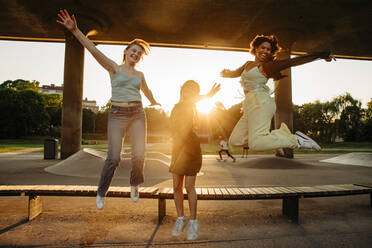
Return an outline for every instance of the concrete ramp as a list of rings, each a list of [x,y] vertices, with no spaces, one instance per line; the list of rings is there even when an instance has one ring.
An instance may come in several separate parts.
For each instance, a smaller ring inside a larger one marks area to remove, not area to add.
[[[58,175],[82,177],[87,178],[99,178],[107,152],[88,148],[84,148],[66,159],[52,166],[45,168],[47,172]],[[145,160],[145,178],[166,180],[171,178],[171,173],[169,173],[169,163],[166,155],[151,153]],[[115,178],[129,179],[131,166],[130,155],[124,154],[119,166],[115,173]]]
[[[372,167],[372,153],[362,152],[352,152],[354,153],[350,153],[337,156],[329,159],[321,160],[320,162],[334,163],[341,164],[353,165],[362,166]]]
[[[271,156],[269,157],[258,157],[248,158],[239,161],[235,164],[240,168],[262,169],[265,170],[283,170],[304,169],[311,169],[315,167],[312,165],[295,158],[295,159],[280,158],[280,157]]]

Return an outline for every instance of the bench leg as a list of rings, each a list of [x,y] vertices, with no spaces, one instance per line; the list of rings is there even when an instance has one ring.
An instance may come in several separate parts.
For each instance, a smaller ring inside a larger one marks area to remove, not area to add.
[[[41,196],[31,195],[29,196],[28,209],[28,219],[29,221],[37,217],[42,211],[42,203]]]
[[[299,211],[299,199],[296,197],[292,197],[290,198],[284,198],[283,201],[282,211],[284,215],[288,217],[295,222],[298,223]]]
[[[158,201],[158,223],[159,225],[163,222],[162,221],[166,214],[166,199],[163,198],[159,198]]]

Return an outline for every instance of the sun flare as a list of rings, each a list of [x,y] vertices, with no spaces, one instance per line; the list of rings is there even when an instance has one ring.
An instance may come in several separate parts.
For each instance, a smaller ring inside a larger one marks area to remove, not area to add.
[[[196,109],[197,107],[198,112],[202,113],[207,114],[214,108],[215,104],[215,102],[211,99],[205,99],[201,101],[196,104]]]

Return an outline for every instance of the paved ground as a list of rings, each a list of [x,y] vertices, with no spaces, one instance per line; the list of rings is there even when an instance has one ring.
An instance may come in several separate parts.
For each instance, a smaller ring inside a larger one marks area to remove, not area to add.
[[[201,226],[198,241],[191,242],[185,241],[185,233],[176,239],[170,235],[176,214],[173,202],[167,200],[167,215],[162,225],[157,226],[157,200],[142,199],[137,203],[132,203],[130,199],[107,198],[104,211],[96,210],[93,197],[43,197],[43,213],[33,221],[27,222],[27,197],[0,197],[0,246],[77,247],[234,247],[372,247],[372,211],[369,195],[343,197],[300,199],[300,224],[292,223],[281,215],[281,200],[241,201],[198,201],[198,218]],[[214,156],[206,156],[203,161],[202,173],[197,179],[197,186],[216,185],[236,185],[240,186],[261,185],[306,185],[372,182],[372,167],[345,164],[320,162],[338,155],[320,154],[318,155],[296,155],[294,159],[277,158],[272,155],[250,155],[247,159],[239,158],[237,162],[217,162]],[[20,153],[18,154],[0,154],[0,184],[48,184],[97,185],[99,173],[93,171],[99,171],[102,162],[99,157],[84,153],[79,157],[61,164],[59,160],[43,160],[43,155],[39,153]],[[146,186],[168,187],[172,185],[166,164],[154,162],[154,156],[150,156],[146,169]],[[113,186],[128,186],[127,162],[125,158],[113,181]],[[59,164],[59,174],[47,173],[44,169]],[[184,204],[188,215],[187,202]],[[72,176],[72,172],[79,176]]]

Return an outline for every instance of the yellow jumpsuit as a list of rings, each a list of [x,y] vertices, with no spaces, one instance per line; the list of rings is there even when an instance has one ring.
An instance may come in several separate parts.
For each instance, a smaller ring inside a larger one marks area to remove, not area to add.
[[[292,134],[285,123],[281,123],[281,127],[270,132],[271,121],[276,110],[275,100],[270,95],[270,89],[266,84],[268,80],[259,70],[257,66],[248,71],[244,70],[241,75],[240,82],[246,93],[243,105],[243,115],[234,128],[230,137],[229,142],[232,146],[243,146],[247,144],[251,150],[258,151],[262,151],[281,148],[295,148],[299,145],[296,136]]]

